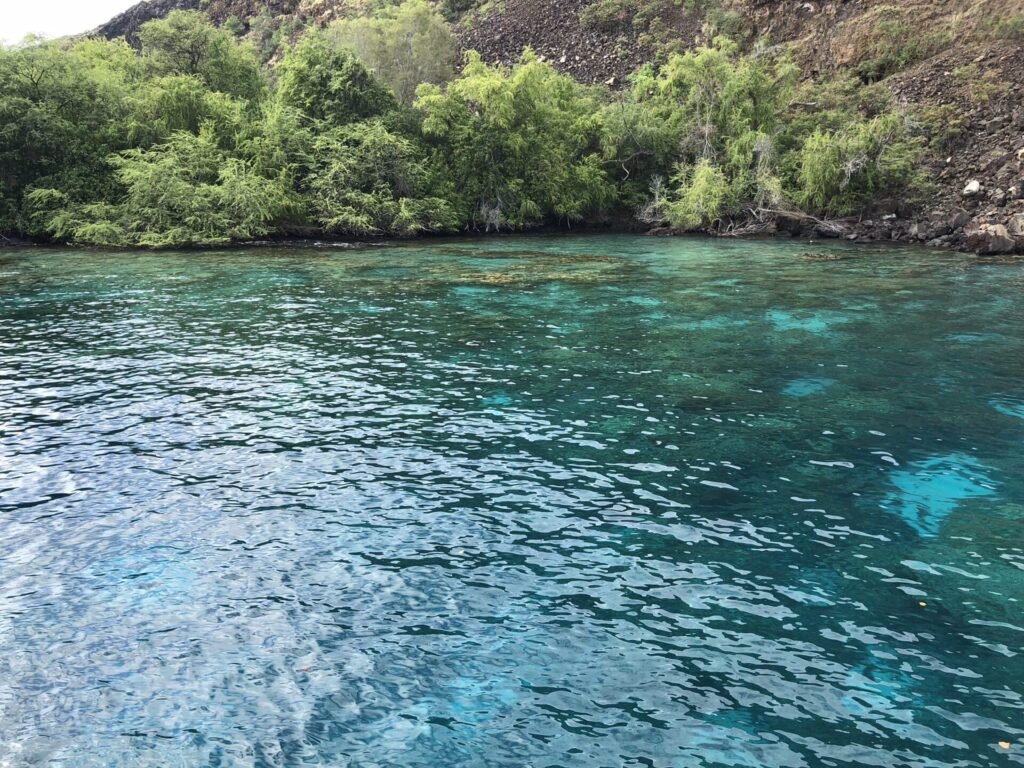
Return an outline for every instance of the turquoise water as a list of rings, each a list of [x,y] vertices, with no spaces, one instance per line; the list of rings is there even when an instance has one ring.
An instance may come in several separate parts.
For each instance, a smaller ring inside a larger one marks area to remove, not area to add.
[[[401,246],[154,254],[3,250],[0,258],[0,766],[424,766],[659,766],[1003,766],[1024,763],[1024,267],[926,251],[776,243],[591,236],[423,242]]]

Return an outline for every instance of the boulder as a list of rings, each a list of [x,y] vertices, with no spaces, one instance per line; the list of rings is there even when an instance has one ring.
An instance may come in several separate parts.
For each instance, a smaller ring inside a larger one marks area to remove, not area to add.
[[[912,230],[910,234],[924,240],[931,240],[948,236],[964,228],[971,220],[970,214],[961,208],[953,211],[944,213],[940,211],[932,214],[929,221],[918,224],[916,233]]]
[[[955,231],[963,228],[970,223],[970,214],[966,211],[962,209],[957,209],[950,218],[949,225],[951,231]]]
[[[846,228],[839,225],[829,224],[818,224],[813,227],[812,233],[814,237],[825,239],[834,239],[842,237],[846,232]]]
[[[979,254],[991,255],[1012,253],[1016,246],[1015,240],[1011,237],[1006,226],[999,224],[982,224],[971,228],[966,234],[966,248]]]
[[[1006,164],[995,174],[995,178],[1001,181],[1011,180],[1018,174],[1018,166],[1015,161]]]
[[[970,180],[965,187],[962,193],[964,197],[976,197],[981,193],[982,187],[980,181],[976,180]]]
[[[1019,213],[1010,217],[1007,226],[1008,234],[1016,239],[1024,238],[1024,213]]]
[[[782,213],[777,215],[776,222],[777,228],[779,232],[787,233],[793,236],[800,236],[804,230],[804,221],[799,217]]]

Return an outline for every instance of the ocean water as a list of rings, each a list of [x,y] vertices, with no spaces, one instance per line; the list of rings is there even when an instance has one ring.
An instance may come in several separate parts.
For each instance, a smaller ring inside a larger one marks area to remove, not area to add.
[[[424,242],[353,249],[335,247],[182,253],[0,249],[0,767],[386,767],[999,766],[1024,763],[1024,266],[915,249],[583,235]]]

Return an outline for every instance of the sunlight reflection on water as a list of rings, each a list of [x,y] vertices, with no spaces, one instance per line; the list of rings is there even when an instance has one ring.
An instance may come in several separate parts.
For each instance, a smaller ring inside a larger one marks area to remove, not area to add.
[[[587,236],[425,242],[359,250],[274,249],[186,254],[0,249],[0,574],[0,766],[113,766],[801,766],[837,765],[990,766],[1024,763],[1021,600],[1024,596],[1024,384],[1024,265],[991,265],[922,250],[839,247],[852,258],[808,262],[799,244]]]

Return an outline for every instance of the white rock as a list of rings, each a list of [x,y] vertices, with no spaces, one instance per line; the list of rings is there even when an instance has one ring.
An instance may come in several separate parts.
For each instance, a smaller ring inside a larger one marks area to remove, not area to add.
[[[963,197],[972,197],[981,193],[981,183],[977,180],[970,180],[963,190]]]

